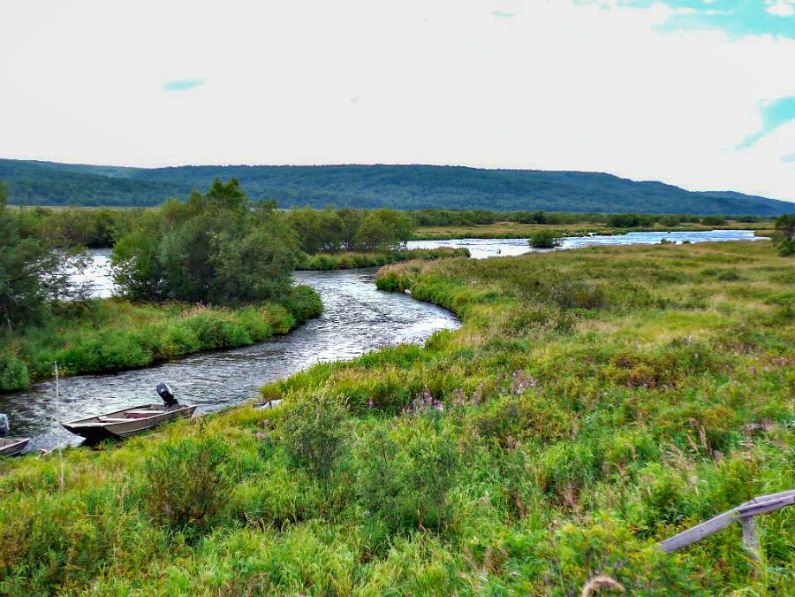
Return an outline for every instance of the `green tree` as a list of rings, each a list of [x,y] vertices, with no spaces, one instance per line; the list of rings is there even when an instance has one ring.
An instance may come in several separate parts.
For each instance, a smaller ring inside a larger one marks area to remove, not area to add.
[[[16,327],[39,322],[48,315],[49,299],[70,296],[66,271],[71,262],[69,255],[54,250],[42,237],[39,230],[26,226],[26,220],[17,213],[12,213],[7,206],[8,188],[0,182],[0,324],[9,331]]]
[[[133,230],[119,239],[114,250],[115,280],[127,295],[137,300],[158,300],[169,299],[216,304],[234,304],[279,298],[289,289],[298,251],[293,233],[273,208],[266,205],[254,210],[236,180],[225,183],[216,180],[205,195],[194,191],[186,203],[171,201],[152,214],[141,218]]]
[[[331,206],[321,210],[306,207],[290,210],[287,215],[287,220],[290,226],[296,231],[303,251],[310,254],[338,252],[342,247],[344,226],[342,218]]]
[[[795,254],[795,213],[791,214],[785,215],[779,217],[776,222],[776,231],[779,238],[778,243],[779,252],[782,256],[786,256]]]
[[[389,209],[378,209],[369,212],[364,216],[358,228],[355,238],[355,242],[359,250],[370,251],[396,249],[411,236],[413,228],[411,218],[405,213]]]
[[[363,217],[363,211],[350,208],[346,208],[336,211],[342,223],[341,238],[341,248],[345,250],[352,251],[356,249],[356,235]]]

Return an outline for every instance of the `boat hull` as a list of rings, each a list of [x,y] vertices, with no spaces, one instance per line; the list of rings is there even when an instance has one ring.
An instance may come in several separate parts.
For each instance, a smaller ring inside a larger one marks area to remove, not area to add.
[[[0,442],[0,456],[14,456],[20,454],[27,446],[31,438],[3,438]]]
[[[109,439],[122,439],[142,433],[165,423],[182,418],[189,418],[194,412],[197,406],[182,406],[171,409],[163,409],[157,414],[124,420],[119,420],[125,415],[138,409],[151,409],[151,405],[145,405],[97,417],[64,423],[63,427],[72,433],[84,437],[87,443],[96,443]],[[110,421],[102,419],[115,419]]]

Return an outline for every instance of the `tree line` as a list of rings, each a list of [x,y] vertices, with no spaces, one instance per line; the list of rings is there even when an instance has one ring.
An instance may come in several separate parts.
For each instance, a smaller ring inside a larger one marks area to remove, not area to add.
[[[633,214],[585,214],[581,213],[532,211],[500,212],[481,210],[439,210],[399,211],[388,209],[365,210],[303,207],[280,211],[272,201],[259,201],[249,205],[267,205],[295,235],[301,250],[308,254],[381,251],[393,249],[411,237],[417,228],[428,227],[485,225],[501,222],[548,225],[593,224],[625,229],[688,224],[725,225],[729,220],[727,216],[712,216]],[[81,246],[89,248],[111,248],[118,239],[127,234],[149,216],[145,215],[148,211],[166,208],[177,201],[171,200],[159,208],[60,208],[28,207],[11,210],[24,217],[27,227],[31,228],[57,246],[64,247]],[[734,216],[731,221],[749,223],[764,221],[760,216]]]
[[[8,206],[8,186],[0,183],[0,320],[7,330],[44,320],[53,300],[76,297],[85,291],[70,284],[69,273],[82,267],[81,248],[113,247],[114,278],[122,292],[135,301],[175,300],[223,305],[281,299],[291,286],[291,276],[304,254],[389,251],[397,248],[411,235],[413,221],[407,214],[393,210],[310,209],[278,210],[272,201],[250,201],[235,178],[226,182],[214,181],[206,193],[192,192],[186,201],[170,200],[158,208],[136,209],[74,209],[18,208]]]

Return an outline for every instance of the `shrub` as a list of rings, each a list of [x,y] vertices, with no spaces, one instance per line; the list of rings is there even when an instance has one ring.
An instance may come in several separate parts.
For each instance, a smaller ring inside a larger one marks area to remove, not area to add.
[[[28,387],[30,383],[30,378],[28,369],[24,362],[23,362],[11,354],[2,354],[0,357],[0,391],[6,391],[24,389]]]
[[[648,595],[657,594],[699,594],[704,590],[695,582],[692,570],[675,555],[666,554],[654,546],[643,546],[623,524],[604,515],[589,524],[566,524],[556,532],[547,557],[553,566],[549,574],[560,581],[559,588],[567,595],[577,595],[590,578],[599,575],[607,575],[622,585],[628,594]]]
[[[337,458],[344,449],[346,436],[344,425],[347,415],[347,409],[340,399],[323,393],[313,395],[288,398],[287,410],[281,429],[282,439],[286,452],[295,465],[305,467],[317,476],[326,477],[332,470]]]
[[[420,417],[396,425],[390,432],[380,427],[363,435],[357,442],[353,462],[357,484],[363,506],[370,512],[377,514],[391,533],[402,530],[427,529],[440,530],[448,516],[448,492],[452,484],[459,457],[453,437],[449,433],[437,430],[432,418]]]
[[[303,285],[292,288],[285,302],[285,306],[298,323],[303,323],[312,318],[320,316],[323,310],[322,302],[318,293],[308,286]]]
[[[528,242],[532,248],[547,249],[554,248],[560,244],[560,234],[554,231],[548,230],[540,230],[533,233]]]
[[[185,532],[189,537],[206,531],[214,525],[227,498],[230,481],[223,467],[229,455],[229,447],[217,437],[199,438],[188,438],[163,445],[160,452],[146,462],[145,471],[145,501],[147,510],[154,523],[165,526],[172,530]]]
[[[795,240],[785,240],[787,239],[779,241],[778,247],[778,252],[780,256],[788,256],[795,255]]]

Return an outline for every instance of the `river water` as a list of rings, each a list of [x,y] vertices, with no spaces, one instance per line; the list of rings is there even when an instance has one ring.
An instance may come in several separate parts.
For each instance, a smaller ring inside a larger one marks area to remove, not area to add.
[[[558,250],[574,249],[595,246],[647,244],[660,244],[664,239],[679,244],[686,242],[695,243],[706,242],[767,240],[762,237],[755,237],[752,230],[714,230],[712,231],[680,232],[634,232],[621,235],[598,235],[579,237],[564,237]],[[472,258],[479,259],[498,256],[515,256],[540,250],[529,248],[528,239],[479,239],[466,238],[462,239],[418,241],[408,241],[407,249],[429,249],[441,247],[467,248]]]
[[[10,415],[13,435],[33,436],[29,450],[80,443],[81,439],[65,431],[58,422],[86,417],[152,401],[160,401],[153,389],[161,381],[169,382],[181,402],[200,405],[197,412],[209,412],[256,397],[258,388],[265,383],[284,378],[319,362],[351,359],[381,347],[403,343],[423,344],[436,330],[456,328],[461,324],[452,313],[402,294],[383,292],[374,288],[375,269],[324,272],[296,272],[296,283],[310,285],[318,291],[324,304],[324,314],[285,336],[250,347],[198,354],[150,368],[109,374],[77,376],[60,380],[61,400],[56,404],[53,382],[37,383],[29,391],[0,395],[0,411]],[[707,242],[737,240],[757,240],[751,231],[724,230],[705,232],[637,233],[613,236],[568,237],[562,240],[561,250],[600,245],[655,244],[664,238],[676,242]],[[439,241],[410,241],[407,248],[466,247],[474,258],[517,255],[531,251],[526,239],[455,239]],[[110,250],[90,250],[91,264],[75,282],[90,282],[92,294],[99,297],[110,296],[114,290],[110,269]]]

